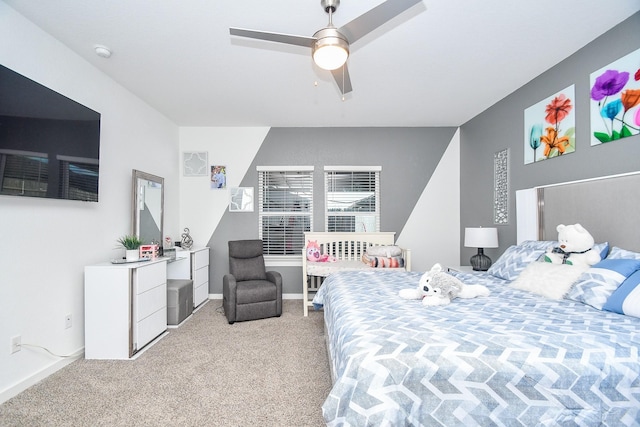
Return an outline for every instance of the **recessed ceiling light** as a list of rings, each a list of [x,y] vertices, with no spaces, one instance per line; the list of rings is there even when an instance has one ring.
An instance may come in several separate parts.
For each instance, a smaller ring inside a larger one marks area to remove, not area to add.
[[[105,46],[99,45],[95,45],[94,48],[97,55],[104,58],[109,58],[111,55],[111,50]]]

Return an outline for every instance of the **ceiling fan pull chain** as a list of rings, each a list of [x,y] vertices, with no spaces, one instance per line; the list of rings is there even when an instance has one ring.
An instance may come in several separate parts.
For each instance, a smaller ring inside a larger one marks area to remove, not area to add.
[[[345,83],[345,68],[346,62],[344,63],[342,67],[342,90],[341,88],[342,96],[342,100],[344,103],[345,99],[344,91]]]

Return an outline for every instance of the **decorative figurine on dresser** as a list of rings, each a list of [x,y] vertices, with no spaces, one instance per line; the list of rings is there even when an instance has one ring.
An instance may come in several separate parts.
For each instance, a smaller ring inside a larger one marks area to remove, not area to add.
[[[175,261],[170,262],[168,266],[168,279],[191,279],[193,282],[193,303],[194,311],[202,305],[208,300],[209,292],[209,247],[194,247],[189,228],[184,228],[179,244],[176,241],[175,256]]]
[[[193,245],[193,240],[189,233],[191,233],[190,232],[189,228],[185,228],[183,233],[181,237],[182,237],[181,242],[181,247],[187,250],[191,249]]]

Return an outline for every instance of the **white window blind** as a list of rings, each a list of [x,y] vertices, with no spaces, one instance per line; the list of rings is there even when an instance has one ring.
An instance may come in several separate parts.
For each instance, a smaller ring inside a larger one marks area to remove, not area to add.
[[[381,167],[325,167],[325,229],[330,232],[380,232],[380,173]]]
[[[287,256],[300,256],[305,245],[304,233],[312,230],[313,206],[313,167],[286,168],[258,167],[259,236],[263,241],[264,255]]]

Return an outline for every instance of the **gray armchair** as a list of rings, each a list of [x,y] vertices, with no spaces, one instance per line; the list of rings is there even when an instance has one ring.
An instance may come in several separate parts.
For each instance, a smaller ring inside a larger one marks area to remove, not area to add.
[[[253,320],[271,317],[279,317],[282,313],[282,275],[278,272],[272,271],[266,272],[263,254],[263,244],[261,240],[228,241],[229,253],[229,273],[223,276],[223,307],[229,324],[239,321]]]

